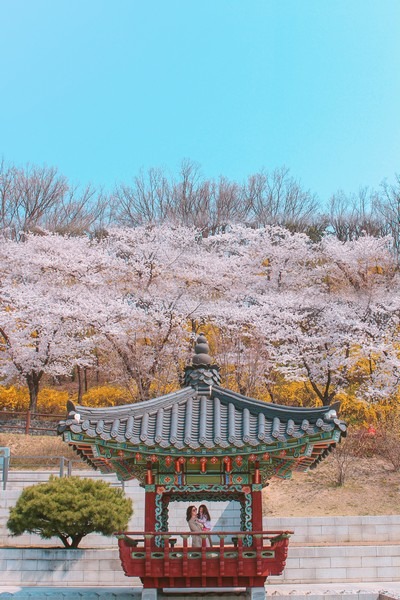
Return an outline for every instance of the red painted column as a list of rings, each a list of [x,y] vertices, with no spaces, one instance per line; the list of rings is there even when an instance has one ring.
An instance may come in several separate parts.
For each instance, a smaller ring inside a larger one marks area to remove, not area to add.
[[[252,489],[252,527],[253,531],[262,531],[263,527],[262,526],[262,493],[260,484],[253,484]]]
[[[145,513],[144,532],[151,532],[155,531],[155,501],[156,497],[155,486],[146,486],[145,493]]]

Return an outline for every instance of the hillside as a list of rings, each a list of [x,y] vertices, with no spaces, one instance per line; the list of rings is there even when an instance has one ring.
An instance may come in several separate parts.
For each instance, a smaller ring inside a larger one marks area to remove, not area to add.
[[[336,485],[336,466],[332,456],[325,461],[314,470],[304,473],[295,473],[292,479],[287,481],[273,479],[266,490],[264,498],[264,511],[266,515],[275,516],[326,516],[399,514],[400,510],[400,472],[394,472],[389,464],[378,458],[357,458],[350,467],[344,485],[340,486]]]
[[[296,473],[291,480],[272,479],[264,494],[264,513],[268,516],[321,516],[398,514],[400,510],[400,472],[393,471],[390,464],[378,458],[350,458],[347,469],[345,483],[341,486],[337,486],[337,462],[332,454],[318,468],[307,473]],[[77,458],[61,439],[56,437],[28,436],[13,434],[0,434],[0,446],[9,446],[13,456],[61,456]],[[31,461],[25,460],[24,466],[32,465]],[[43,462],[43,459],[37,459],[36,464]]]

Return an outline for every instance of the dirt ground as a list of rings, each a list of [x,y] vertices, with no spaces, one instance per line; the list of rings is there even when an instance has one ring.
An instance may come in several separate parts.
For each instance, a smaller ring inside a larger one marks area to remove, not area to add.
[[[315,469],[305,473],[295,473],[291,480],[272,479],[269,485],[264,491],[264,514],[272,516],[323,516],[400,514],[400,472],[395,472],[390,464],[378,458],[352,458],[346,467],[344,486],[337,485],[338,475],[338,463],[332,454]],[[31,436],[0,433],[0,446],[7,446],[11,448],[11,453],[18,456],[63,456],[76,459],[76,456],[59,437]],[[28,461],[23,467],[28,468]]]
[[[332,455],[314,469],[306,473],[295,473],[291,480],[283,480],[272,479],[269,485],[264,492],[264,514],[272,516],[328,516],[398,514],[400,510],[400,472],[394,472],[390,464],[378,458],[356,458],[348,468],[345,478],[344,485],[337,485],[337,467]]]

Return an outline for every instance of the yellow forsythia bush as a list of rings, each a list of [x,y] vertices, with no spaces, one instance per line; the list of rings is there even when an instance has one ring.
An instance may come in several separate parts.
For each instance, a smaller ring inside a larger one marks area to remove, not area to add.
[[[27,387],[11,386],[7,387],[3,386],[0,386],[0,409],[12,411],[27,411],[29,406],[29,392]]]
[[[375,404],[368,404],[370,403],[358,399],[351,395],[341,393],[336,396],[335,399],[341,402],[340,409],[340,417],[350,425],[363,427],[367,427],[370,425],[376,424],[382,407],[379,403]]]
[[[92,407],[99,407],[116,406],[134,402],[135,400],[126,388],[117,386],[100,386],[91,389],[83,395],[81,405]],[[37,409],[37,413],[46,414],[59,414],[60,416],[65,414],[67,401],[70,396],[67,391],[49,388],[44,388],[39,391]],[[29,407],[29,392],[27,387],[13,386],[6,387],[0,386],[0,409],[19,412],[26,412]],[[77,401],[77,395],[71,397],[76,404]]]
[[[37,412],[43,414],[53,414],[66,415],[66,406],[69,396],[68,392],[49,388],[44,388],[39,391],[37,408]]]
[[[0,386],[0,409],[18,412],[26,412],[29,407],[29,392],[27,387],[19,386],[12,386],[6,387]],[[66,410],[66,403],[69,397],[68,392],[47,388],[43,388],[38,395],[37,413],[48,414],[64,414]]]
[[[102,407],[115,406],[132,403],[135,400],[126,388],[117,386],[100,386],[92,388],[83,394],[81,404],[85,406],[94,407]],[[72,399],[76,402],[76,397]]]

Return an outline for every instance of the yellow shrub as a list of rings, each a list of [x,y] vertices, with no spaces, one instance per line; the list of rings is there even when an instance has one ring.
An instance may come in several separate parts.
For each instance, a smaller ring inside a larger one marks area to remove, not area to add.
[[[82,402],[83,405],[93,407],[104,407],[121,405],[134,402],[132,396],[126,388],[115,386],[102,386],[93,388],[83,395]],[[37,413],[42,414],[52,414],[65,415],[66,411],[66,404],[70,394],[66,391],[49,388],[44,388],[40,390],[38,397]],[[12,386],[6,387],[0,386],[0,409],[18,412],[26,412],[29,408],[29,392],[27,387]],[[76,395],[72,400],[77,401]]]
[[[379,404],[370,404],[364,401],[356,399],[355,397],[349,394],[341,393],[335,399],[341,401],[340,414],[341,418],[351,425],[362,426],[366,427],[369,425],[376,424],[382,408]]]
[[[0,386],[0,409],[18,412],[26,412],[29,408],[29,392],[27,387],[14,386],[4,387]],[[66,410],[66,404],[68,397],[68,393],[64,391],[56,390],[48,388],[43,388],[38,395],[37,413],[48,414],[64,414]]]
[[[90,389],[82,396],[82,405],[93,407],[100,407],[115,406],[132,403],[134,400],[129,392],[126,388],[117,386],[99,386]]]
[[[49,388],[44,388],[39,392],[38,399],[37,412],[44,414],[53,414],[66,415],[66,404],[69,396],[68,392]]]
[[[27,411],[29,406],[29,392],[26,387],[12,386],[6,387],[0,386],[0,409],[1,409],[19,412],[20,411]]]

